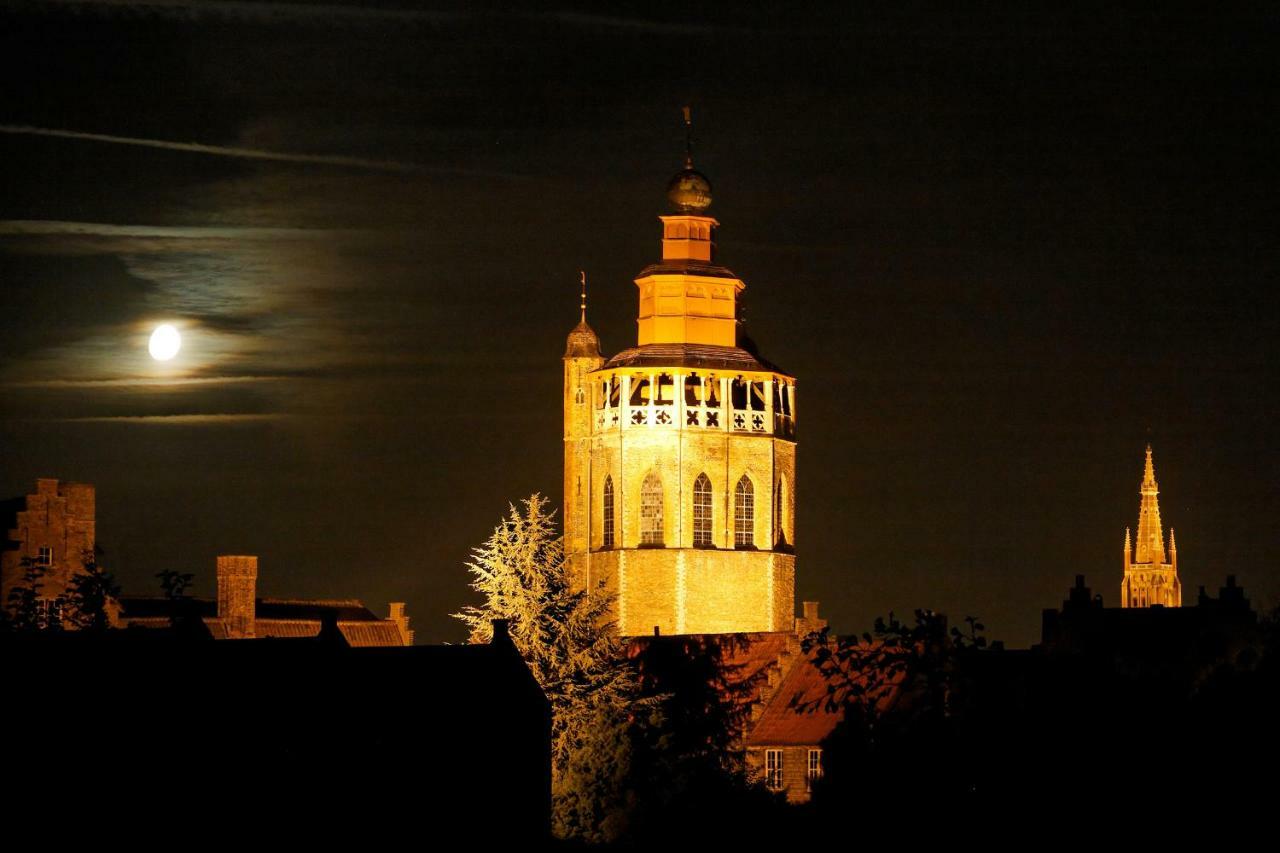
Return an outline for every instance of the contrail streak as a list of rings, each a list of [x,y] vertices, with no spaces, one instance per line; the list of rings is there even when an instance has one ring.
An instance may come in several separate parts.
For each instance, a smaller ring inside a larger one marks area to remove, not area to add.
[[[127,238],[153,238],[199,240],[248,240],[252,239],[273,240],[330,240],[337,236],[357,235],[363,233],[360,229],[315,229],[284,227],[234,226],[159,226],[47,220],[0,220],[0,238],[18,236],[44,237],[53,236]]]
[[[20,419],[40,423],[90,424],[100,423],[113,424],[142,424],[187,425],[262,423],[287,420],[293,417],[284,413],[264,414],[215,414],[86,416],[80,417]]]
[[[290,153],[248,148],[141,138],[19,125],[0,125],[0,132],[17,135],[29,135],[101,142],[214,155],[294,163],[307,163],[405,173],[447,172],[455,174],[467,174],[486,175],[481,172],[468,173],[464,170],[442,169],[430,169],[414,164],[388,160],[380,160],[346,156]]]

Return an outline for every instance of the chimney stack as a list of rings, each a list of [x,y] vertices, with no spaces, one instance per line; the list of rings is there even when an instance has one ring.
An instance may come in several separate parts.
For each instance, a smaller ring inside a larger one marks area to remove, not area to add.
[[[819,601],[803,601],[802,606],[803,616],[795,620],[795,634],[802,639],[810,634],[824,630],[828,625],[827,621],[819,616]]]
[[[255,637],[256,600],[256,582],[258,571],[258,558],[254,556],[217,556],[217,573],[218,617],[225,623],[229,639],[250,639]]]

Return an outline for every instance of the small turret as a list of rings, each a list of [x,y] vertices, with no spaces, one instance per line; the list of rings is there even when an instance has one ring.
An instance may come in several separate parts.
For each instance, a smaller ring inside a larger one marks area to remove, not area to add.
[[[568,334],[564,359],[584,358],[589,359],[601,359],[600,342],[598,337],[585,319],[586,297],[586,287],[585,272],[580,272],[581,287],[580,306],[580,323]]]
[[[598,337],[586,321],[586,272],[580,272],[580,322],[568,335],[563,361],[564,367],[564,494],[565,550],[573,571],[577,573],[584,583],[587,576],[587,551],[589,539],[589,490],[591,482],[589,440],[591,433],[593,408],[592,389],[589,374],[604,365]]]

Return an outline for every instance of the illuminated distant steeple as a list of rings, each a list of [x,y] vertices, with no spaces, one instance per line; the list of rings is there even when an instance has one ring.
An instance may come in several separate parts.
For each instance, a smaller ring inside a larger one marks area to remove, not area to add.
[[[1148,444],[1146,451],[1144,474],[1140,489],[1141,498],[1139,522],[1137,532],[1136,553],[1133,562],[1142,563],[1164,563],[1166,554],[1163,546],[1162,531],[1158,501],[1158,488],[1154,472],[1152,449]]]
[[[1181,606],[1181,590],[1177,570],[1176,548],[1171,528],[1170,549],[1167,555],[1164,546],[1161,520],[1158,502],[1158,487],[1154,471],[1152,448],[1149,444],[1146,449],[1143,479],[1140,486],[1141,501],[1136,538],[1131,547],[1129,532],[1126,528],[1124,570],[1121,593],[1121,607],[1144,607],[1156,605],[1171,607]]]

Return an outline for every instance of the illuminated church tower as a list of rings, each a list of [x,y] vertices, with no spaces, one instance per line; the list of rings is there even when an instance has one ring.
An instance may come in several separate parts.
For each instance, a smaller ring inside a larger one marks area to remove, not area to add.
[[[639,300],[637,345],[605,360],[585,317],[569,335],[564,361],[564,518],[566,553],[580,585],[604,583],[617,595],[617,624],[622,635],[791,631],[794,613],[795,380],[737,344],[737,298],[746,284],[715,260],[715,231],[720,223],[706,213],[712,201],[710,184],[689,159],[668,186],[669,214],[662,216],[662,258],[635,277]]]
[[[1131,543],[1129,530],[1126,529],[1124,552],[1124,576],[1121,588],[1121,606],[1126,608],[1158,605],[1169,607],[1181,607],[1181,587],[1177,572],[1177,556],[1174,532],[1171,527],[1167,563],[1157,496],[1158,492],[1151,448],[1147,445],[1144,476],[1140,489],[1141,501],[1136,543]]]

